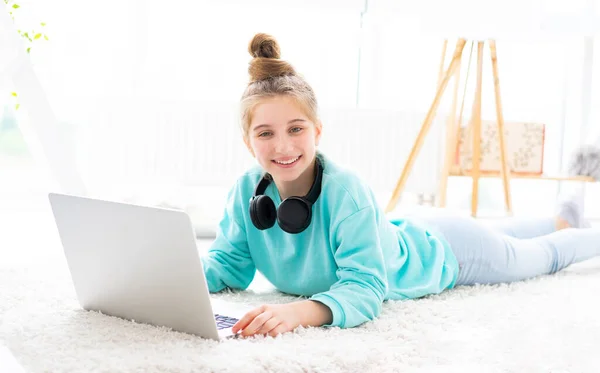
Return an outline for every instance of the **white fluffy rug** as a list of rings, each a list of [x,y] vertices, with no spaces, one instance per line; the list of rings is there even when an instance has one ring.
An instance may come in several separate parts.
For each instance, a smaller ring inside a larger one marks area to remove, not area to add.
[[[558,274],[512,285],[457,288],[438,296],[412,301],[386,303],[379,319],[357,328],[344,330],[316,328],[304,329],[275,338],[256,337],[251,339],[216,342],[151,326],[138,324],[93,312],[85,312],[79,308],[56,233],[30,227],[50,227],[48,220],[32,221],[32,217],[40,215],[19,209],[20,213],[0,214],[0,345],[6,345],[27,372],[357,372],[598,372],[600,368],[600,310],[598,299],[600,292],[600,258],[574,266]],[[222,294],[215,296],[251,306],[267,302],[285,302],[294,299],[276,292],[258,279],[252,286],[253,291]],[[200,244],[205,249],[208,241]]]
[[[572,267],[556,275],[507,286],[462,287],[434,297],[412,301],[387,303],[379,320],[351,330],[309,328],[275,338],[258,337],[246,340],[210,341],[184,334],[80,310],[63,259],[58,255],[49,255],[29,265],[0,265],[0,343],[5,343],[27,372],[351,372],[407,372],[416,371],[439,372],[597,372],[600,368],[600,310],[597,300],[600,289],[600,259]],[[284,302],[294,299],[273,291],[262,290],[217,295],[232,301],[254,305],[266,302]]]

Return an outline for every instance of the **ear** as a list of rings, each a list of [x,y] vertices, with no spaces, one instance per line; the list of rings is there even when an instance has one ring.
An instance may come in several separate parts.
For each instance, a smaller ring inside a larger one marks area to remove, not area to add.
[[[318,147],[319,144],[322,132],[322,122],[319,120],[315,125],[315,143]]]
[[[244,138],[244,142],[248,150],[255,159],[255,154],[252,148],[248,138]]]

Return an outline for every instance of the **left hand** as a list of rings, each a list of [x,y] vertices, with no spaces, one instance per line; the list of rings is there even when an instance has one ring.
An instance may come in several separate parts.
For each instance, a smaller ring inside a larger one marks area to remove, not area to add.
[[[287,303],[289,304],[264,305],[250,311],[237,322],[232,328],[232,332],[236,334],[240,331],[242,331],[241,335],[245,337],[255,335],[269,335],[273,337],[279,334],[291,331],[298,327],[301,323],[301,306],[297,303]]]

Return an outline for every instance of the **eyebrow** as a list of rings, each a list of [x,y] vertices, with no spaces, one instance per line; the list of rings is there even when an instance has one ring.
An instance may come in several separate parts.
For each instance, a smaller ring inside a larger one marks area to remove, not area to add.
[[[288,122],[288,125],[299,122],[306,122],[306,120],[305,119],[297,118],[295,119],[293,119]],[[260,124],[254,128],[254,131],[256,131],[264,127],[269,127],[272,125],[268,124]]]

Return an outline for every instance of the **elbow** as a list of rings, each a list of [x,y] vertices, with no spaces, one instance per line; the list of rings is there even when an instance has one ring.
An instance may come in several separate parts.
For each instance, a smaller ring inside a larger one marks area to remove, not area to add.
[[[373,284],[371,289],[377,298],[378,302],[378,304],[382,304],[387,294],[389,289],[389,285],[386,277],[375,277],[374,280]]]
[[[380,316],[383,306],[383,302],[385,299],[388,289],[388,284],[386,280],[378,278],[374,285],[370,286],[369,289],[372,294],[370,297],[370,301],[371,307],[366,307],[370,311],[365,314],[367,321],[371,321]]]
[[[351,307],[358,311],[357,317],[347,318],[341,328],[351,328],[373,320],[379,317],[382,311],[383,306],[383,302],[385,298],[386,290],[386,286],[378,286],[376,287],[368,286],[362,288],[362,296],[355,296],[356,304],[355,302]]]

